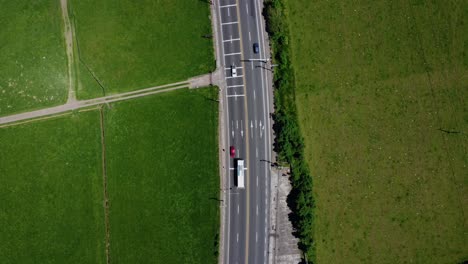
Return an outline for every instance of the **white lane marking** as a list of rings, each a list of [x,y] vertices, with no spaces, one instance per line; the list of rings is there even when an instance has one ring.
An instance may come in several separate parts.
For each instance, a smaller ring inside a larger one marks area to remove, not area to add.
[[[232,138],[234,138],[234,130],[232,130]]]
[[[231,35],[231,39],[223,40],[223,42],[227,42],[240,41],[240,38],[237,38],[233,39]]]
[[[254,66],[252,62],[251,64],[251,70],[255,69],[254,68]]]
[[[251,32],[249,30],[249,41],[251,41]]]
[[[251,119],[251,130],[253,127],[253,121]]]
[[[256,181],[256,185],[258,188],[258,177],[257,175]]]
[[[255,235],[256,239],[256,242],[258,242],[258,235],[257,231]]]
[[[239,240],[239,234],[237,232],[237,238],[236,239],[238,243]]]
[[[256,98],[256,93],[254,89],[253,93],[254,101]]]
[[[245,85],[230,85],[232,86],[227,86],[227,88],[233,88],[238,87],[242,87]]]
[[[262,127],[262,123],[260,120],[260,138],[262,138],[264,129],[265,129],[265,128],[264,124]]]
[[[243,69],[243,66],[237,66],[234,68],[239,69]],[[231,67],[225,67],[225,70],[231,70]]]
[[[226,79],[239,78],[243,77],[243,75],[239,75],[237,76],[233,77],[235,76],[231,76],[225,77]]]
[[[256,145],[256,158],[258,158],[258,147]]]
[[[256,214],[258,217],[258,205],[256,205]]]
[[[225,25],[237,24],[239,22],[237,21],[232,21],[234,22],[228,22],[222,23],[220,24],[224,26]]]
[[[240,55],[241,53],[242,52],[237,52],[235,53],[231,53],[223,55],[225,56],[229,56],[236,55]]]
[[[239,208],[239,204],[237,207],[237,214],[239,214],[240,209]]]
[[[236,129],[240,128],[239,127],[238,120],[236,120]]]
[[[243,97],[246,95],[240,94],[239,95],[237,94],[233,95],[229,95],[227,96],[228,98],[232,97],[236,98],[239,97]]]
[[[230,16],[230,9],[228,7],[227,12],[228,16]]]
[[[248,15],[249,12],[248,3],[246,3],[246,12]]]
[[[255,120],[255,127],[257,130],[257,120]]]
[[[235,170],[235,168],[229,168],[229,170]]]
[[[236,4],[232,4],[228,5],[220,6],[220,8],[224,8],[236,6]]]
[[[268,88],[269,86],[269,82],[267,74],[261,71],[261,77],[262,91],[263,95],[262,99],[264,114],[267,120],[266,119],[268,129],[271,129],[269,114],[270,108],[269,99],[270,101]],[[257,30],[257,36],[259,37],[262,47],[265,45],[264,40],[263,24],[256,19],[255,18],[255,22]],[[267,174],[268,175],[267,167],[265,165],[264,169],[265,177],[265,211],[269,210],[268,201],[268,196],[269,192],[267,178],[268,180]],[[265,138],[265,143],[264,147],[267,159],[271,159],[271,148],[266,146],[271,146],[271,139],[268,131]],[[261,18],[261,13],[258,2],[254,1],[253,8],[257,18]],[[267,236],[264,236],[264,243],[265,249],[268,249],[269,247],[267,239]],[[266,57],[266,53],[265,49],[262,49],[262,54],[265,59]],[[269,226],[268,225],[268,219],[269,218],[265,217],[265,227]],[[268,250],[264,250],[264,257],[266,260],[267,251]],[[266,212],[265,215],[269,215]],[[264,233],[267,234],[267,231]],[[261,28],[261,30],[258,29]]]

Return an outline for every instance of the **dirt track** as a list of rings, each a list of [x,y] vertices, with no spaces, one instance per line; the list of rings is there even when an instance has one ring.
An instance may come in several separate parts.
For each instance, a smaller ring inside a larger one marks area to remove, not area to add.
[[[0,117],[0,127],[4,127],[7,124],[25,120],[60,114],[66,112],[83,108],[109,103],[131,99],[174,90],[185,88],[196,88],[210,85],[210,79],[208,74],[189,79],[190,80],[159,86],[153,87],[135,91],[111,95],[87,100],[68,102],[62,105],[23,113]]]
[[[68,100],[67,102],[71,103],[76,101],[76,98],[73,79],[73,67],[74,63],[73,46],[73,33],[71,25],[68,14],[68,0],[60,0],[61,6],[62,14],[64,22],[64,31],[66,48],[66,52],[68,60],[68,77],[69,81],[68,86]]]

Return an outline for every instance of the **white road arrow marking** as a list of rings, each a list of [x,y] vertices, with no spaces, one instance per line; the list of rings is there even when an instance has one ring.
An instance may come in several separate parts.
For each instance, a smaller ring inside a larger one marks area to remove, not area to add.
[[[243,139],[243,124],[241,119],[241,136]]]

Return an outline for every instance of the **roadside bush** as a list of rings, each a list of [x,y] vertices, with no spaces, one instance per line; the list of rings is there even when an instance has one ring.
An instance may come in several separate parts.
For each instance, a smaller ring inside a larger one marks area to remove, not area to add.
[[[274,101],[276,110],[274,116],[274,129],[276,136],[274,148],[278,155],[278,161],[282,163],[288,163],[291,169],[291,175],[290,179],[292,187],[291,192],[288,197],[288,205],[292,211],[290,218],[294,227],[296,236],[300,239],[299,248],[303,251],[308,263],[312,263],[315,257],[314,253],[313,226],[313,214],[314,204],[312,186],[312,178],[304,158],[304,148],[303,139],[300,133],[295,102],[295,94],[294,89],[295,85],[293,68],[290,64],[290,53],[288,37],[288,29],[286,16],[282,0],[270,0],[265,2],[264,15],[266,19],[266,28],[270,36],[274,63],[279,65],[275,70],[274,78],[275,96]]]

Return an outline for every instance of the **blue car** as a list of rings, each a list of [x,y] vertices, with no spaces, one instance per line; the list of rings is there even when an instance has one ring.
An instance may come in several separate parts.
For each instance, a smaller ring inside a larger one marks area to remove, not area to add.
[[[258,43],[254,43],[253,46],[253,50],[255,54],[258,54],[259,52],[259,47]]]

